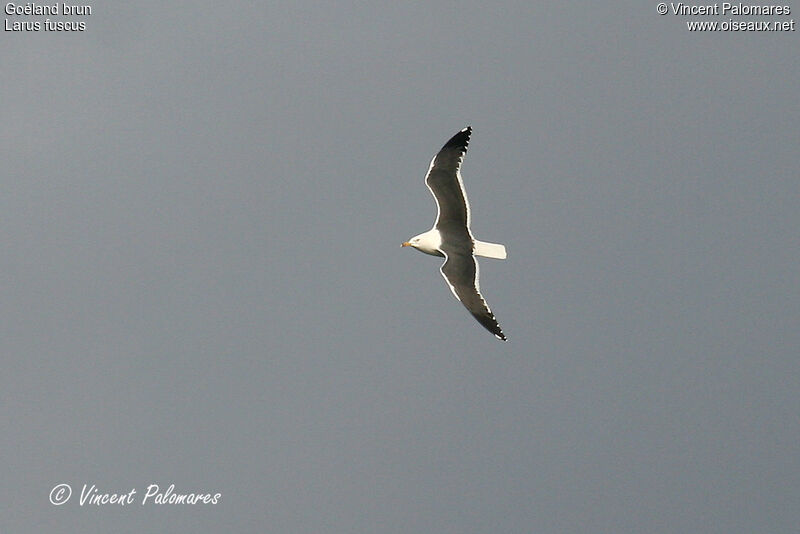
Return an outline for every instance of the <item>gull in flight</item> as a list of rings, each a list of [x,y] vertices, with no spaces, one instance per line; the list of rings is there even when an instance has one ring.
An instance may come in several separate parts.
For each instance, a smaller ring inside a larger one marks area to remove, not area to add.
[[[504,245],[475,240],[470,229],[470,209],[460,171],[471,133],[471,127],[467,127],[453,136],[432,159],[425,181],[437,204],[438,212],[433,228],[402,243],[403,247],[410,246],[424,253],[445,258],[440,271],[454,296],[462,303],[478,322],[500,340],[506,341],[506,337],[480,291],[479,278],[479,268],[476,256],[498,259],[507,259]]]

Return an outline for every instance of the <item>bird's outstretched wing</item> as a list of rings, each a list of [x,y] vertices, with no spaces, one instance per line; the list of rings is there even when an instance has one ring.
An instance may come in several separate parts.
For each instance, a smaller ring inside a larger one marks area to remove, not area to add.
[[[438,210],[437,217],[434,227],[441,231],[470,234],[470,209],[460,173],[460,167],[467,149],[472,127],[468,126],[453,136],[443,147],[432,160],[425,181],[436,201]]]
[[[446,254],[446,259],[440,270],[455,297],[463,304],[476,320],[500,340],[506,341],[506,337],[491,310],[480,292],[479,277],[479,268],[477,260],[472,254],[458,253],[454,254]]]

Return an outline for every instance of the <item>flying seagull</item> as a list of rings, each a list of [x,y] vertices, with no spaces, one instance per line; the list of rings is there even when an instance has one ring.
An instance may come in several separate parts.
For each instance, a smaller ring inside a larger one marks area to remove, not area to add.
[[[438,213],[433,228],[402,243],[403,247],[410,246],[424,253],[446,258],[440,270],[452,293],[483,326],[499,339],[505,341],[506,337],[481,293],[479,283],[479,268],[476,256],[498,259],[506,259],[505,245],[484,242],[474,239],[470,229],[470,209],[460,171],[461,164],[466,153],[472,128],[468,126],[452,137],[432,159],[425,181],[437,203]]]

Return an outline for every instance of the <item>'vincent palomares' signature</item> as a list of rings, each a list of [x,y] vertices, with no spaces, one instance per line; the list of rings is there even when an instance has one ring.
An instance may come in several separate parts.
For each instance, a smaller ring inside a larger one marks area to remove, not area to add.
[[[733,3],[725,2],[719,3],[698,5],[690,3],[678,2],[669,2],[670,10],[674,15],[693,15],[697,16],[710,15],[725,15],[736,16],[759,15],[791,15],[791,7],[787,5],[747,5],[740,3]],[[662,7],[661,12],[666,13]]]
[[[208,492],[200,491],[196,492],[180,493],[175,493],[175,484],[170,484],[163,492],[158,484],[153,483],[148,485],[140,501],[136,497],[139,492],[133,487],[127,492],[103,492],[94,484],[83,484],[78,502],[79,506],[90,505],[100,506],[107,505],[113,505],[124,506],[138,503],[143,506],[148,504],[163,505],[190,505],[217,504],[221,502],[222,492]],[[71,487],[67,484],[59,484],[52,489],[50,496],[51,503],[55,505],[65,504],[70,498],[72,493]]]

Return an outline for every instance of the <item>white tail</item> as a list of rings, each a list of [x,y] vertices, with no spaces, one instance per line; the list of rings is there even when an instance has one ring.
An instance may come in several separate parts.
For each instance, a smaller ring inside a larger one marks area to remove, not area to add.
[[[490,243],[476,240],[474,240],[474,247],[473,251],[476,256],[478,256],[496,259],[506,259],[507,256],[505,246],[501,244]]]

